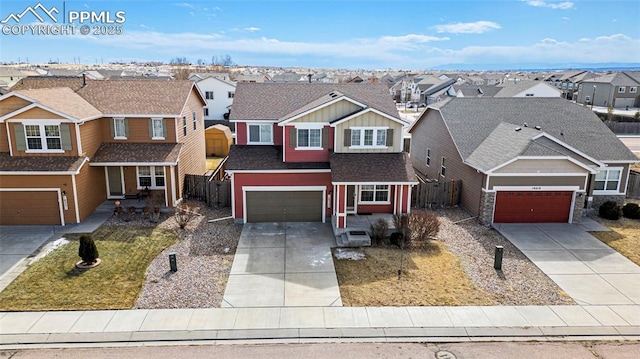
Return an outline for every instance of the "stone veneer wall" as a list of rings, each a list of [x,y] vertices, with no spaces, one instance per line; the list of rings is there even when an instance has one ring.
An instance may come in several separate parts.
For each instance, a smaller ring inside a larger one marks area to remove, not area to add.
[[[581,222],[582,219],[584,215],[585,192],[576,192],[575,195],[574,206],[573,210],[572,223],[576,224]]]
[[[487,192],[483,190],[481,194],[479,213],[479,217],[478,219],[481,224],[488,226],[492,224],[493,220],[493,212],[495,201],[496,196],[496,192]]]
[[[617,203],[621,206],[624,204],[625,196],[626,195],[594,195],[593,200],[590,207],[594,209],[597,212],[602,204],[607,201],[613,201]]]

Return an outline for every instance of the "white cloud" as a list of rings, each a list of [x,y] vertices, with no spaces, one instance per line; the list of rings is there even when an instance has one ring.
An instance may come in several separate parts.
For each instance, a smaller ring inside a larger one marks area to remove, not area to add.
[[[193,4],[185,2],[181,2],[183,3],[176,3],[173,5],[180,7],[191,9],[196,9],[196,6]]]
[[[261,29],[257,27],[247,27],[243,29],[246,31],[251,32],[253,32],[260,31]]]
[[[566,17],[562,17],[562,20],[569,21],[570,19],[571,18],[564,16]]]
[[[525,2],[529,5],[535,7],[542,7],[554,9],[561,9],[563,10],[570,9],[574,8],[575,4],[575,3],[571,1],[559,2],[548,2],[541,0],[521,0]]]
[[[101,47],[111,47],[122,50],[141,50],[151,58],[170,58],[179,55],[193,59],[210,57],[212,53],[229,53],[236,59],[244,57],[255,63],[288,58],[309,58],[311,62],[320,57],[324,62],[338,64],[347,62],[359,64],[378,64],[382,67],[403,68],[428,68],[446,64],[498,64],[537,63],[561,63],[640,62],[640,39],[621,34],[608,35],[589,39],[585,38],[571,42],[552,38],[545,38],[533,43],[523,43],[517,46],[469,46],[461,48],[440,47],[435,44],[449,44],[448,39],[419,34],[410,34],[399,36],[386,36],[375,38],[349,39],[333,42],[310,42],[290,41],[267,37],[237,38],[218,33],[209,34],[187,33],[165,33],[153,31],[141,31],[127,30],[122,36],[96,36],[76,37],[83,40],[94,42]]]
[[[499,24],[491,21],[475,21],[477,22],[461,23],[455,23],[442,25],[438,25],[434,26],[435,30],[439,33],[468,34],[479,34],[494,30],[502,28]]]
[[[152,27],[150,27],[144,24],[140,24],[139,26],[144,29],[150,30],[154,30],[154,28]]]

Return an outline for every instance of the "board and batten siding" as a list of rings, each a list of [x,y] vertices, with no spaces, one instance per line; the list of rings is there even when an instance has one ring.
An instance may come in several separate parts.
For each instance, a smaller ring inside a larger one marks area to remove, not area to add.
[[[493,173],[574,173],[587,174],[588,172],[586,169],[568,160],[562,159],[520,159],[509,164],[494,171]]]
[[[178,198],[182,197],[184,174],[190,174],[203,175],[206,171],[206,149],[203,112],[204,103],[193,88],[191,92],[181,115],[187,117],[187,135],[183,136],[182,117],[176,121],[179,121],[178,127],[177,142],[182,144],[177,171],[178,179],[178,185],[175,190]],[[192,115],[195,111],[196,117],[196,128],[194,131]]]
[[[462,180],[461,205],[475,215],[479,215],[480,200],[485,176],[469,166],[463,163],[458,151],[448,131],[440,114],[437,110],[427,109],[418,123],[411,131],[412,137],[410,151],[410,157],[414,167],[428,178],[443,181]],[[446,175],[443,179],[440,175],[441,160],[443,156],[446,160]],[[426,165],[426,148],[431,150],[431,159],[430,166]]]
[[[291,122],[292,123],[328,123],[337,119],[342,118],[355,112],[361,109],[361,107],[353,103],[346,100],[342,100],[303,116]]]
[[[335,153],[395,153],[403,151],[403,126],[399,122],[393,121],[381,115],[371,112],[367,112],[348,121],[338,124],[335,128],[335,134],[336,138],[335,145]],[[393,145],[383,148],[365,148],[361,147],[355,148],[350,148],[350,146],[345,146],[344,138],[346,129],[357,128],[363,127],[385,127],[393,130]]]

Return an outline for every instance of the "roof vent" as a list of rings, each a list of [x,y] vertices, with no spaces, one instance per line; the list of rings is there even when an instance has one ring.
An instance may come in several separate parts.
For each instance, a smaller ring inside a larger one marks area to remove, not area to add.
[[[523,129],[520,127],[516,127],[515,130],[517,132],[521,131]]]
[[[533,127],[537,130],[541,130],[541,128],[542,127],[538,126]]]
[[[331,96],[333,98],[339,97],[338,96],[335,92],[332,92],[328,95]]]
[[[524,127],[528,127],[528,124],[526,122],[522,125],[524,125]]]

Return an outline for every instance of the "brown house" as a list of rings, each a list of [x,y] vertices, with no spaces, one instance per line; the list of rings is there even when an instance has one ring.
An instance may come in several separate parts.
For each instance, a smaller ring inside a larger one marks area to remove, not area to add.
[[[204,98],[192,81],[137,81],[131,80],[83,81],[80,85],[63,83],[57,88],[55,79],[26,79],[15,85],[10,93],[0,97],[0,224],[52,224],[61,225],[80,222],[92,213],[98,205],[107,199],[118,199],[144,192],[156,192],[162,196],[167,206],[175,205],[181,198],[184,174],[201,174],[205,172],[205,151],[203,114]]]

